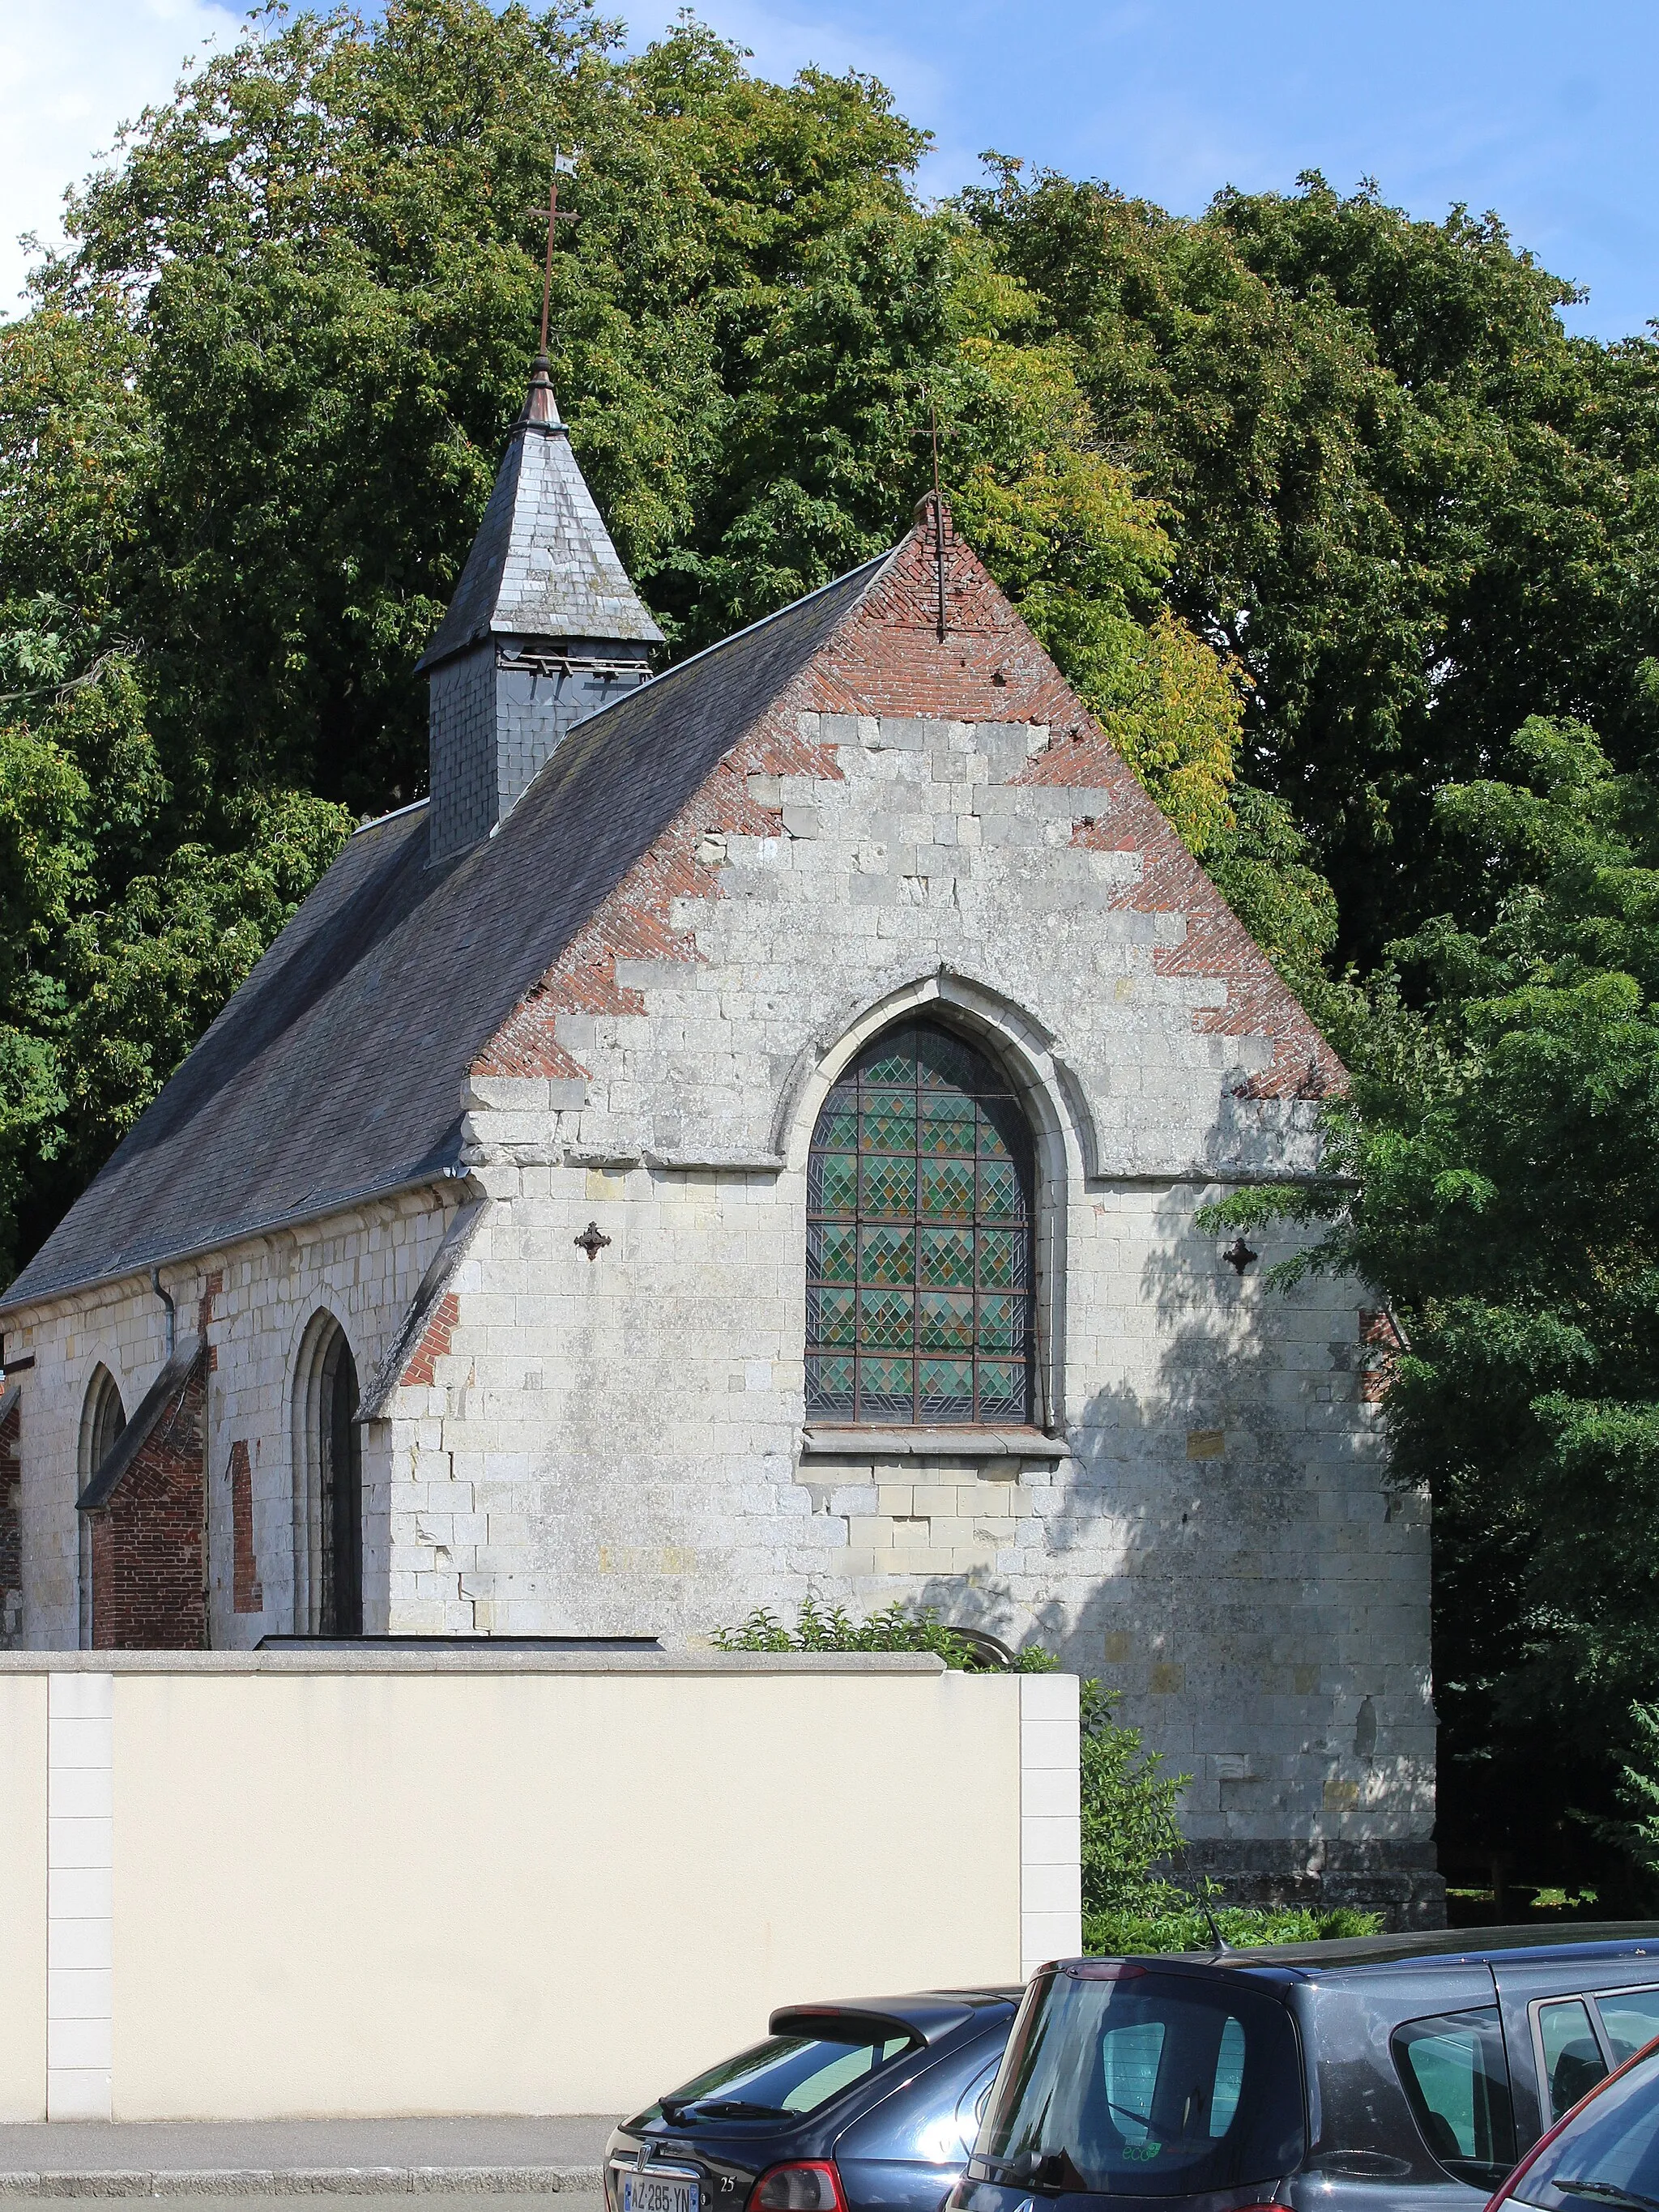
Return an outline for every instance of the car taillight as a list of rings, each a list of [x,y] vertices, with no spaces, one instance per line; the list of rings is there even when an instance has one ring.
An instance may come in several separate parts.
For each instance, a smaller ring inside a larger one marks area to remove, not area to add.
[[[748,2212],[848,2212],[836,2166],[830,2160],[794,2161],[773,2166],[758,2179],[748,2199]]]

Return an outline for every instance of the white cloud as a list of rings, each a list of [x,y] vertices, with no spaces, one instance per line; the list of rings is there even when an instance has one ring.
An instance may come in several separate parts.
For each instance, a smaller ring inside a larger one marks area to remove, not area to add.
[[[208,0],[0,0],[0,314],[16,312],[29,258],[17,243],[19,234],[33,231],[49,242],[61,240],[61,203],[64,187],[79,181],[110,147],[118,127],[169,94],[186,60],[216,37],[222,45],[234,40],[241,24],[240,14]]]

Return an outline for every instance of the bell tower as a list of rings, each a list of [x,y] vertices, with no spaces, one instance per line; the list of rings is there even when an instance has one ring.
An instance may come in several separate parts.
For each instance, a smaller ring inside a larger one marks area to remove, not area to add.
[[[664,639],[632,586],[575,460],[543,354],[535,362],[525,404],[510,435],[486,511],[445,619],[417,665],[429,685],[428,860],[441,860],[493,833],[571,727],[650,678],[649,652]]]

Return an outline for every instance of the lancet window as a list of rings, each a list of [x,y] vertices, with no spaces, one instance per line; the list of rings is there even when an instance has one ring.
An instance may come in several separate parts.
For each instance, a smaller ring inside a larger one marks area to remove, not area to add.
[[[1034,1370],[1034,1150],[1024,1110],[1012,1084],[986,1055],[944,1027],[917,1020],[889,1030],[866,1048],[830,1093],[815,1128],[809,1159],[806,1395],[809,1419],[878,1425],[1012,1425],[1032,1419]]]

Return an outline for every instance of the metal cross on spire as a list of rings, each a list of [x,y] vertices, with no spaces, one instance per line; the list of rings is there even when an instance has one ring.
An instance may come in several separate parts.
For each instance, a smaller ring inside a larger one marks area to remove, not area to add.
[[[574,176],[580,149],[566,155],[555,147],[546,210],[538,209],[532,211],[546,222],[547,238],[540,332],[539,354],[545,356],[548,349],[553,250],[557,222],[575,223],[580,219],[575,212],[558,208],[559,178],[562,174]]]

